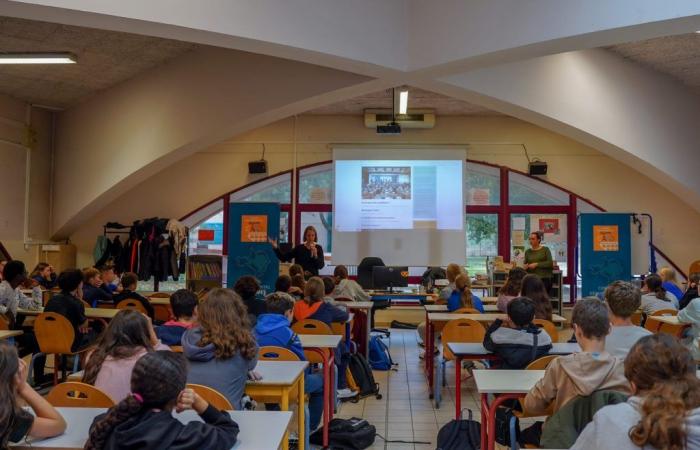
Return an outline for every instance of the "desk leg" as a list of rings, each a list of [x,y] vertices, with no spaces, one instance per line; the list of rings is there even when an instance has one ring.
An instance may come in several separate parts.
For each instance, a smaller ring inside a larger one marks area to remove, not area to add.
[[[297,384],[297,406],[298,428],[298,450],[305,450],[306,435],[305,432],[306,428],[305,419],[305,383],[304,372],[302,372],[300,378],[299,382]]]
[[[495,450],[495,430],[496,426],[495,421],[495,416],[497,408],[506,401],[512,399],[518,399],[524,397],[526,394],[504,394],[500,395],[496,395],[493,402],[488,407],[488,418],[487,447],[481,449],[490,450]],[[482,415],[484,410],[483,401],[483,395],[482,398]],[[482,425],[482,431],[483,429],[483,423]],[[482,435],[482,441],[483,439],[483,433]]]
[[[280,407],[280,411],[289,411],[289,389],[285,387],[282,392]],[[285,433],[282,446],[283,450],[288,450],[289,446],[289,432],[285,430]]]
[[[455,365],[455,395],[456,417],[455,415],[456,420],[460,420],[461,410],[461,371],[462,359],[460,356],[456,356]]]
[[[328,447],[329,441],[328,426],[333,414],[334,405],[333,404],[333,396],[331,390],[333,387],[333,375],[331,364],[334,364],[334,358],[333,349],[327,349],[329,352],[325,352],[323,348],[310,348],[307,350],[314,351],[322,357],[324,385],[324,401],[323,424],[323,446],[324,448]]]
[[[480,449],[486,450],[487,446],[487,442],[488,420],[488,394],[481,394],[481,438]]]
[[[425,354],[424,358],[427,371],[428,383],[431,400],[433,397],[434,373],[434,360],[435,356],[434,341],[434,331],[432,323],[427,318],[427,313],[426,316],[426,328],[425,335],[427,341],[424,346],[425,350]]]
[[[369,344],[371,337],[371,322],[370,320],[371,308],[366,310],[365,317],[365,326],[366,332],[364,350],[364,354],[365,358],[369,359]]]
[[[345,323],[345,342],[347,351],[350,352],[351,350],[351,332],[350,321],[349,321]]]

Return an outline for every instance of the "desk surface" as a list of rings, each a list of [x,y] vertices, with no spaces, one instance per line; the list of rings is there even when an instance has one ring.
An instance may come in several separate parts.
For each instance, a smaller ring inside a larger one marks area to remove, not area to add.
[[[448,312],[447,305],[436,305],[424,305],[425,310],[428,312]],[[485,304],[483,305],[485,313],[498,313],[500,312],[495,304]]]
[[[229,411],[231,418],[239,425],[240,429],[237,442],[232,449],[241,450],[275,449],[279,447],[293,412],[269,411]],[[95,416],[107,410],[103,408],[61,408],[57,408],[68,424],[66,433],[58,437],[41,440],[31,441],[31,445],[20,445],[11,448],[21,449],[38,448],[82,449],[88,436],[89,428]],[[179,414],[174,414],[183,424],[192,421],[202,421],[192,409]]]
[[[492,297],[486,296],[484,297],[480,297],[482,301],[482,303],[487,304],[485,303],[490,303],[494,304],[497,303],[498,297]]]
[[[352,301],[354,302],[337,302],[340,304],[345,306],[349,309],[371,309],[375,303],[371,301],[357,302]]]
[[[463,318],[471,319],[480,322],[492,322],[499,318],[504,320],[508,316],[504,314],[485,313],[487,314],[466,314],[444,313],[429,313],[427,318],[431,321],[436,321],[440,322]],[[559,322],[566,322],[565,318],[556,314],[553,314],[552,322],[556,323]]]
[[[475,355],[490,355],[491,353],[483,347],[483,345],[479,343],[447,343],[449,348],[456,356]],[[580,346],[576,343],[553,343],[552,348],[549,353],[551,355],[567,355],[573,353],[581,352]]]
[[[473,374],[478,392],[481,394],[487,393],[500,394],[517,394],[529,392],[534,386],[544,375],[545,370],[473,370]]]
[[[673,325],[681,325],[681,324],[678,320],[677,316],[650,316],[646,318],[648,319],[646,320],[654,320]]]
[[[153,298],[148,298],[149,302],[153,305],[161,305],[170,306],[170,299],[168,298],[159,297],[155,297]]]
[[[120,310],[116,309],[96,308],[85,308],[85,313],[87,318],[108,319],[112,319]],[[43,308],[41,308],[34,310],[20,308],[17,310],[17,314],[35,316],[43,313]]]
[[[337,347],[343,337],[340,335],[322,335],[300,334],[299,337],[303,348],[333,348]]]
[[[292,385],[301,373],[305,370],[309,363],[306,361],[258,361],[255,370],[262,376],[262,380],[256,381],[249,380],[246,385]]]
[[[0,330],[0,339],[5,339],[21,335],[24,333],[20,330]]]

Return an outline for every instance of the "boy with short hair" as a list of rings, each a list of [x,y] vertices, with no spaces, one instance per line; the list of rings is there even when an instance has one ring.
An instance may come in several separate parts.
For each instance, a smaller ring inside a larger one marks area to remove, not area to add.
[[[111,293],[104,284],[101,277],[101,272],[97,269],[92,267],[84,270],[83,273],[83,293],[82,298],[93,307],[97,307],[98,303],[113,303],[113,297]]]
[[[607,305],[596,298],[585,298],[576,302],[572,316],[572,324],[575,335],[582,351],[553,360],[547,368],[544,377],[535,385],[521,402],[524,410],[530,415],[545,415],[552,405],[555,412],[569,401],[578,396],[587,396],[599,390],[613,390],[630,394],[630,386],[624,375],[624,365],[623,360],[616,358],[605,350],[605,340],[610,331],[610,324]]]
[[[115,306],[120,302],[124,300],[131,299],[138,301],[144,308],[148,316],[153,320],[155,316],[154,309],[149,300],[136,292],[138,281],[138,277],[135,273],[127,272],[122,275],[121,282],[123,288],[121,293],[114,294],[113,301]]]
[[[196,310],[198,302],[196,295],[192,292],[186,289],[179,289],[170,296],[170,306],[175,320],[171,320],[166,322],[161,326],[155,328],[156,335],[165,345],[181,345],[181,338],[185,331],[196,325]]]
[[[267,312],[258,316],[258,320],[254,329],[257,342],[259,347],[272,346],[287,348],[297,355],[301,361],[306,360],[299,337],[292,330],[290,325],[293,318],[294,300],[288,293],[276,292],[265,297]],[[308,370],[305,376],[305,392],[309,394],[309,421],[310,429],[314,430],[318,427],[323,411],[323,377]]]
[[[605,350],[614,356],[619,358],[624,359],[631,348],[639,339],[652,333],[644,328],[636,325],[631,322],[631,317],[635,312],[639,310],[641,303],[641,291],[631,283],[622,281],[615,281],[608,286],[604,293],[604,297],[609,309],[610,315],[611,331],[605,341]]]
[[[113,294],[121,291],[119,284],[119,278],[116,273],[114,265],[109,264],[101,267],[100,271],[104,289]]]
[[[501,369],[523,369],[530,363],[538,358],[547,354],[552,349],[552,340],[548,333],[534,325],[535,306],[532,300],[526,297],[517,297],[507,304],[508,321],[498,319],[489,327],[484,338],[483,344],[485,348],[501,358],[502,362]]]
[[[354,301],[370,301],[370,296],[357,282],[348,278],[348,269],[343,265],[337,265],[334,270],[334,281],[336,285],[333,295],[333,297],[339,297],[348,298]]]

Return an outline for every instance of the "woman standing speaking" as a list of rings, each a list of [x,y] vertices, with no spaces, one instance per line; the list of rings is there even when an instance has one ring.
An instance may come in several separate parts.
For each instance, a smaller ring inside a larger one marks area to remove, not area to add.
[[[318,275],[320,269],[324,267],[325,263],[324,259],[323,248],[316,243],[317,239],[317,234],[316,229],[312,226],[307,226],[304,231],[303,235],[304,243],[296,246],[289,252],[283,253],[278,246],[277,240],[273,239],[267,239],[273,248],[276,255],[283,262],[288,262],[294,260],[295,263],[301,265],[305,273],[307,272],[314,276]]]
[[[540,231],[535,231],[530,234],[529,241],[531,248],[525,251],[524,267],[528,273],[534,274],[541,278],[549,294],[552,287],[553,265],[553,259],[550,251],[548,247],[541,245],[544,233]]]

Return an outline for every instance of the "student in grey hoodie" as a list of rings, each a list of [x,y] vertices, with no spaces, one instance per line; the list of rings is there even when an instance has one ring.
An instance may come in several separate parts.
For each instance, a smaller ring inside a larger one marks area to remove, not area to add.
[[[642,448],[646,450],[657,449],[679,449],[700,450],[700,381],[695,374],[696,366],[690,352],[675,338],[667,334],[657,334],[642,338],[633,346],[625,360],[625,375],[632,387],[633,395],[627,402],[604,407],[597,412],[578,438],[572,449],[601,449],[630,450]]]
[[[252,371],[256,367],[258,348],[250,326],[246,308],[238,294],[228,289],[215,289],[198,305],[198,326],[186,331],[182,338],[183,352],[190,364],[187,382],[211,387],[225,396],[236,409],[241,409],[241,402],[249,372],[256,376]]]

